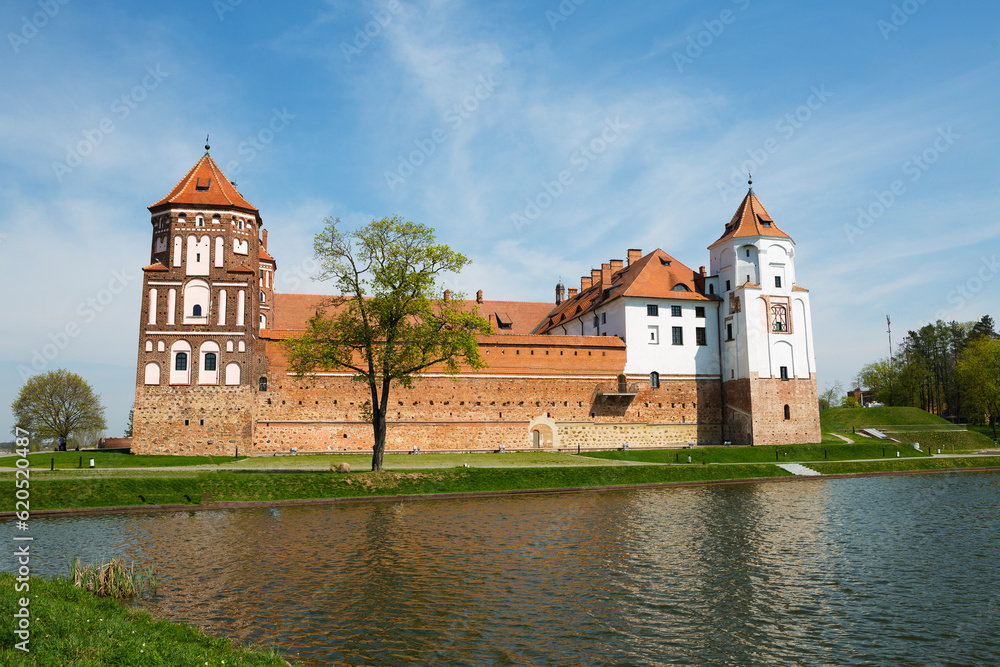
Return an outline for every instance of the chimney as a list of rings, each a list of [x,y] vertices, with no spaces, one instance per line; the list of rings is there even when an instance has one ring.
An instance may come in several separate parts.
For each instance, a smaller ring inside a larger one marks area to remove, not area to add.
[[[593,281],[592,276],[590,277],[585,276],[581,278],[581,283],[580,292],[585,291],[591,287]]]
[[[482,290],[478,290],[476,296],[476,302],[479,304],[483,304],[484,300],[483,299],[483,292]]]
[[[591,285],[601,285],[602,273],[601,269],[591,269]]]
[[[603,263],[601,270],[601,280],[602,288],[608,288],[611,284],[611,280],[612,272],[610,263]]]
[[[262,244],[265,251],[267,250],[267,245],[268,233],[266,229],[262,229]]]
[[[611,259],[610,262],[612,275],[613,275],[622,269],[624,264],[622,260]]]
[[[556,296],[555,301],[556,305],[561,304],[564,299],[565,292],[565,288],[561,280],[557,283],[556,290]]]
[[[702,277],[706,277],[706,267],[704,266],[700,266],[699,269],[699,275]]]
[[[444,293],[443,297],[445,302],[448,302],[450,298],[450,290],[445,290]]]
[[[630,266],[637,261],[642,258],[642,251],[639,249],[627,249],[627,261],[629,266]]]
[[[568,291],[568,299],[572,299],[576,297],[578,292],[577,288],[569,288]]]

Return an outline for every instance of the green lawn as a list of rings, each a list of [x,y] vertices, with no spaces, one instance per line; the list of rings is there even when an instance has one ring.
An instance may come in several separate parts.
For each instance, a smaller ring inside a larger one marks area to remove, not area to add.
[[[287,664],[278,654],[235,646],[227,639],[208,637],[192,626],[153,619],[148,613],[122,604],[110,598],[98,598],[63,579],[45,580],[31,577],[28,592],[15,591],[15,575],[3,571],[0,575],[0,612],[7,621],[7,629],[0,634],[0,664],[33,667],[62,667],[68,665],[92,667],[135,665],[146,667],[175,667],[179,665],[243,665],[249,667],[283,667]],[[20,607],[18,600],[26,595],[30,601],[30,635],[27,653],[15,648],[15,643],[22,641],[12,632],[14,614]]]
[[[907,407],[875,407],[871,408],[832,408],[820,411],[821,427],[824,431],[840,429],[850,429],[854,427],[900,425],[938,425],[951,426],[950,422],[920,409]]]
[[[898,448],[902,457],[914,457],[925,456],[910,447],[863,438],[858,439],[864,442],[848,444],[838,440],[839,444],[738,447],[716,447],[674,450],[642,450],[594,452],[582,455],[595,458],[652,463],[686,463],[688,454],[694,463],[735,463],[794,462],[832,460],[870,459],[894,456]]]
[[[154,455],[136,455],[113,452],[102,452],[98,451],[82,452],[73,451],[61,452],[48,451],[29,454],[28,458],[31,468],[40,468],[49,469],[54,458],[56,469],[79,469],[81,457],[83,467],[89,467],[89,459],[94,458],[96,468],[115,468],[211,465],[234,461],[232,457]],[[0,467],[15,467],[18,456],[0,457]]]
[[[940,447],[942,454],[989,449],[996,449],[997,447],[989,437],[975,431],[957,431],[953,432],[945,431],[923,432],[894,432],[887,429],[885,434],[908,443],[918,443],[923,447],[930,446],[935,450]]]
[[[509,452],[505,453],[431,453],[414,455],[406,454],[385,454],[382,466],[387,470],[455,468],[463,466],[493,468],[550,466],[581,466],[604,465],[608,463],[581,456],[549,452]],[[285,470],[327,470],[340,463],[348,463],[353,471],[370,470],[372,457],[368,454],[318,454],[312,455],[253,457],[222,465],[223,470],[234,468],[264,470],[270,469]]]

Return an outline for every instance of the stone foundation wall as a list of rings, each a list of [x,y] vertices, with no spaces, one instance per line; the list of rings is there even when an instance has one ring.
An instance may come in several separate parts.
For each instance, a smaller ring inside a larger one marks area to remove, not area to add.
[[[698,445],[720,445],[722,429],[720,424],[658,424],[636,423],[607,424],[589,423],[557,423],[556,448],[567,449],[579,447],[588,448],[594,447],[609,448],[621,447],[626,443],[632,448],[683,447],[692,441]]]
[[[800,378],[784,381],[777,379],[756,379],[752,381],[754,434],[754,444],[780,444],[819,443],[822,439],[819,417],[817,387],[815,376],[808,378]],[[784,405],[789,407],[790,420],[784,418]]]
[[[725,403],[723,423],[723,439],[735,445],[745,445],[754,444],[750,382],[748,378],[724,382],[722,391]]]
[[[137,392],[133,418],[132,452],[137,454],[234,455],[238,446],[241,453],[251,453],[253,441],[254,399],[252,388],[245,386],[196,386],[141,386]]]

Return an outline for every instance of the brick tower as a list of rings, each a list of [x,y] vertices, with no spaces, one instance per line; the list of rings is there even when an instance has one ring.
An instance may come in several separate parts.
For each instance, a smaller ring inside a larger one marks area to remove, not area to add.
[[[724,303],[720,306],[720,327],[724,413],[724,438],[738,444],[766,443],[771,444],[816,443],[821,441],[809,292],[797,285],[794,265],[795,245],[791,237],[778,228],[751,187],[721,237],[709,247],[712,273],[718,277]]]
[[[236,450],[251,451],[256,381],[264,367],[263,346],[258,343],[259,330],[268,324],[275,264],[261,244],[262,222],[258,210],[244,199],[211,158],[207,151],[165,198],[150,206],[152,233],[150,265],[144,268],[132,449],[137,453],[234,454]]]

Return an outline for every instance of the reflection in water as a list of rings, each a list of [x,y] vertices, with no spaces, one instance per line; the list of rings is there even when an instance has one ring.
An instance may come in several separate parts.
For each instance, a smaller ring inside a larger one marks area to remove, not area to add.
[[[1000,578],[996,567],[1000,560],[1000,477],[992,474],[819,481],[790,484],[747,484],[606,493],[163,514],[80,517],[34,521],[41,571],[65,573],[64,557],[79,555],[85,560],[121,554],[156,567],[164,584],[152,605],[157,612],[239,640],[275,644],[290,657],[307,665],[572,665],[983,664],[1000,661]]]

